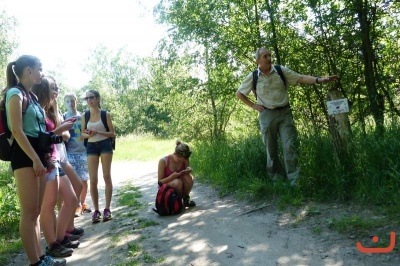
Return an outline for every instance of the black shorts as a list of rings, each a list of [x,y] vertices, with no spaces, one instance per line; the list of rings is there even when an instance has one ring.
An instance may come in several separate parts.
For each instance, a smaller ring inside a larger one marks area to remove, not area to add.
[[[33,162],[20,147],[16,140],[14,140],[13,145],[12,143],[13,147],[11,154],[11,166],[13,170],[13,171],[22,168],[29,167],[33,167]],[[28,139],[34,150],[35,150],[44,166],[47,167],[47,163],[45,159],[45,152],[39,150],[38,145],[38,138],[35,138],[27,136]]]

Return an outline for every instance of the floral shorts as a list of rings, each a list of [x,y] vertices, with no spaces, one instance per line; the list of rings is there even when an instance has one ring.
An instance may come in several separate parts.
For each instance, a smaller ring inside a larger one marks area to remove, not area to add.
[[[78,175],[82,181],[86,181],[89,180],[89,176],[87,162],[87,155],[85,154],[68,154],[68,160]]]

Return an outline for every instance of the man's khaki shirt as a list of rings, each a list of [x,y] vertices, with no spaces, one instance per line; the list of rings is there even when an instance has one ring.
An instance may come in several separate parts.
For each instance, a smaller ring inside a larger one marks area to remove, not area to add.
[[[256,87],[257,97],[257,104],[261,105],[267,108],[272,109],[279,107],[285,106],[289,104],[289,98],[288,91],[274,66],[272,64],[271,70],[269,76],[265,75],[264,73],[259,70],[259,75]],[[283,66],[281,66],[282,71],[286,80],[287,87],[298,83],[298,80],[301,76],[301,74],[295,72]],[[247,96],[252,90],[253,76],[252,71],[245,79],[241,84],[238,91]]]

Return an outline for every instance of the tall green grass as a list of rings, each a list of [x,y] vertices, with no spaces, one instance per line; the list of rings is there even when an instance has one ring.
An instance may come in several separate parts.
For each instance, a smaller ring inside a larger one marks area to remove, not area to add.
[[[384,135],[377,135],[373,133],[364,133],[353,129],[353,141],[348,151],[337,154],[334,149],[330,135],[321,131],[315,130],[310,133],[300,133],[300,160],[301,172],[298,189],[291,189],[285,179],[274,184],[268,177],[265,169],[266,165],[264,145],[259,134],[245,134],[241,136],[229,137],[222,141],[214,142],[196,142],[194,146],[195,151],[191,159],[191,163],[200,180],[211,183],[217,187],[222,194],[228,193],[256,200],[261,200],[271,198],[292,199],[293,203],[303,199],[311,199],[317,201],[354,201],[386,206],[397,209],[400,203],[396,200],[400,195],[400,159],[399,155],[400,148],[399,127],[388,127]]]
[[[8,172],[9,163],[4,162],[0,160],[0,264],[5,261],[8,256],[8,254],[21,251],[22,246],[21,241],[18,240],[19,216],[19,205],[16,192],[16,185],[14,179]]]

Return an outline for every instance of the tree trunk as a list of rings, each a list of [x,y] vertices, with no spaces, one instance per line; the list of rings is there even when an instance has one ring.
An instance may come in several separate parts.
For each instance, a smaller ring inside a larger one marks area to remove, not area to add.
[[[342,113],[338,114],[329,116],[329,127],[330,131],[333,141],[335,149],[339,158],[342,158],[344,154],[348,153],[352,138],[352,134],[349,119],[347,113]],[[328,91],[327,96],[327,101],[335,100],[343,98],[341,92],[335,89]]]
[[[363,56],[365,84],[367,89],[369,104],[370,102],[370,110],[375,122],[376,126],[376,131],[381,133],[384,129],[384,97],[378,93],[376,78],[376,74],[374,71],[373,65],[374,61],[377,62],[374,51],[373,44],[374,37],[371,33],[371,23],[374,23],[368,17],[368,13],[373,11],[369,9],[368,0],[358,0],[354,2],[356,11],[358,16],[358,21],[360,25],[361,33],[362,46],[361,48]]]
[[[329,116],[329,126],[338,160],[343,168],[345,174],[341,177],[341,181],[340,181],[343,193],[343,199],[351,199],[353,189],[356,184],[354,177],[354,166],[351,145],[352,138],[352,134],[349,119],[347,113],[342,113],[338,114]],[[330,90],[327,94],[327,100],[335,100],[343,98],[341,92],[335,88],[334,90]]]
[[[272,35],[272,40],[270,40],[272,44],[272,48],[274,51],[274,52],[276,59],[277,64],[282,64],[281,61],[278,44],[278,38],[276,26],[275,21],[275,12],[271,5],[270,1],[268,0],[265,1],[266,5],[267,11],[269,15],[271,27]]]

